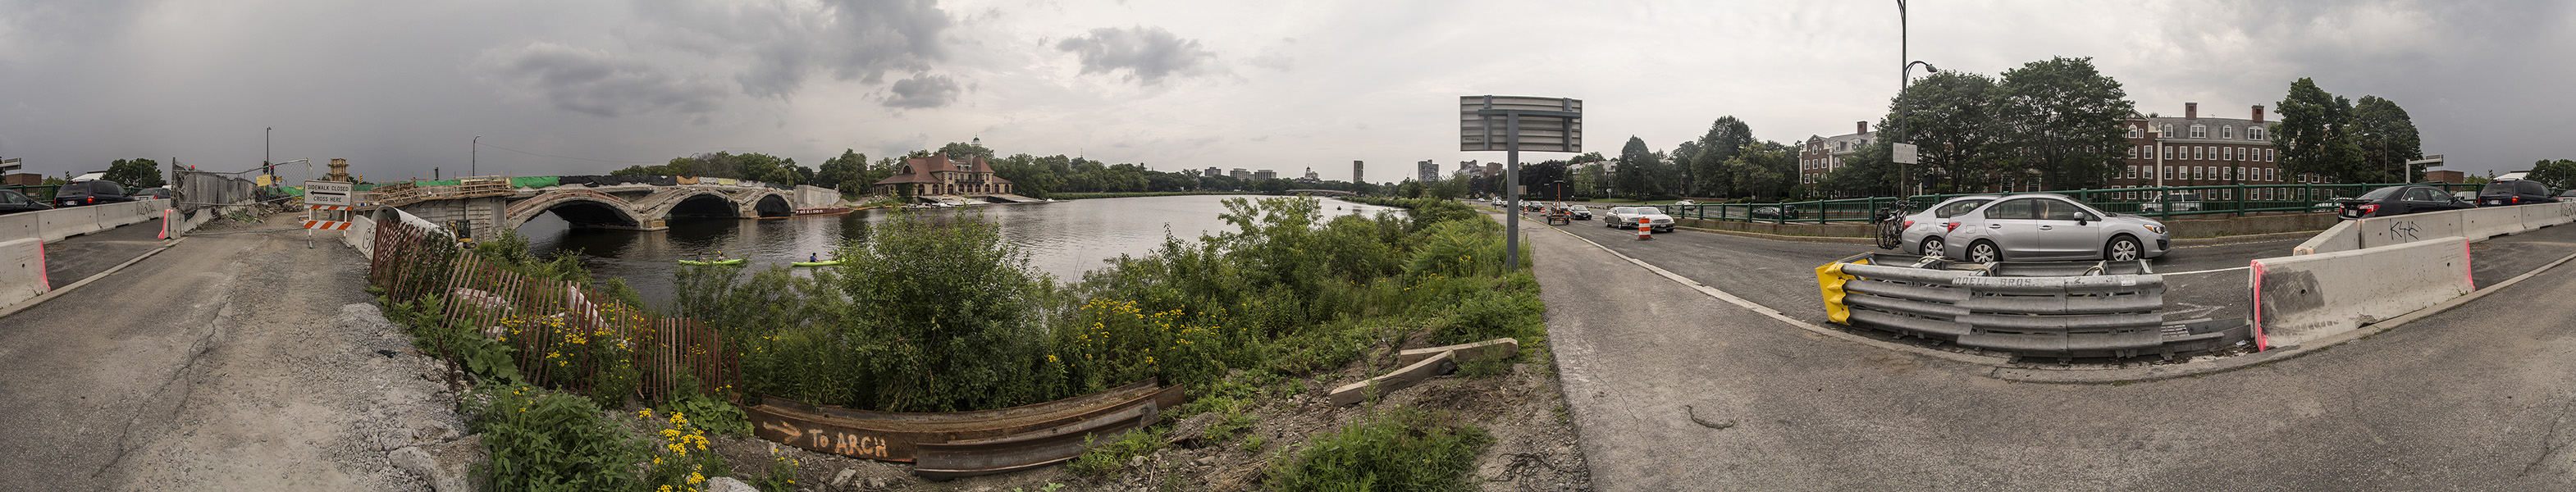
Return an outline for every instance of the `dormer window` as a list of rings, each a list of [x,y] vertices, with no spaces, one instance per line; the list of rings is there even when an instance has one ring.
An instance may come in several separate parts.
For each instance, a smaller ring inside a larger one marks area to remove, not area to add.
[[[2203,139],[2208,138],[2206,125],[2194,124],[2189,127],[2190,132],[2189,137],[2196,139]]]
[[[2231,125],[2222,126],[2222,138],[2227,139],[2232,139],[2236,138],[2235,128]]]
[[[2128,138],[2142,138],[2143,132],[2141,128],[2135,125],[2130,125],[2128,129]]]
[[[1850,142],[1848,141],[1837,142],[1837,151],[1848,151],[1850,146]]]
[[[2250,126],[2247,130],[2247,139],[2252,140],[2266,140],[2265,128],[2261,126]]]
[[[2161,135],[2166,138],[2171,138],[2174,133],[2174,129],[2172,123],[2166,123],[2161,126]]]

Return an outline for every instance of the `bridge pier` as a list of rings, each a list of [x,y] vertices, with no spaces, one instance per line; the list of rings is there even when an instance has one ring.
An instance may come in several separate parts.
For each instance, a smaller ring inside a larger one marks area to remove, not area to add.
[[[427,201],[396,207],[403,211],[444,227],[455,228],[462,227],[465,231],[458,231],[465,236],[479,239],[486,238],[499,233],[495,228],[502,224],[507,202],[506,197],[480,197],[476,198],[438,200]]]

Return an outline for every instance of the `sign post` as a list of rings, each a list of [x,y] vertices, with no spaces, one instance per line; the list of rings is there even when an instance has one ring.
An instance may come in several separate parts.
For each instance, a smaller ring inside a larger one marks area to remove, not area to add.
[[[303,224],[303,228],[308,230],[308,248],[312,247],[311,238],[313,229],[346,230],[353,222],[347,217],[352,209],[353,183],[309,180],[304,182],[305,194],[304,200],[310,212],[308,218]]]
[[[1460,97],[1461,151],[1507,151],[1506,182],[1513,186],[1506,187],[1509,203],[1503,271],[1510,272],[1518,268],[1518,219],[1521,208],[1518,172],[1518,153],[1526,148],[1531,151],[1581,153],[1581,100],[1569,98],[1482,95]]]

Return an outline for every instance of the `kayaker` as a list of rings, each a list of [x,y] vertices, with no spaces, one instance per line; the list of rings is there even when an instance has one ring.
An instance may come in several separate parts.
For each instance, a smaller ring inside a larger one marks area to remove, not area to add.
[[[809,253],[809,262],[820,262],[819,257],[819,253]]]

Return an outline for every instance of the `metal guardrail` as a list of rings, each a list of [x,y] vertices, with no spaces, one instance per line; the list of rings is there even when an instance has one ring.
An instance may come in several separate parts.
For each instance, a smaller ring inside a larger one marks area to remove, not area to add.
[[[2200,320],[2168,324],[2162,313],[2165,281],[2144,262],[1958,263],[1935,258],[1862,253],[1815,269],[1831,322],[1956,343],[1961,346],[2000,351],[2026,357],[2102,357],[2127,358],[2150,352],[2171,358],[2176,353],[2214,349],[2247,337],[2243,323]]]

